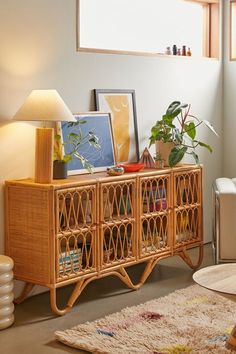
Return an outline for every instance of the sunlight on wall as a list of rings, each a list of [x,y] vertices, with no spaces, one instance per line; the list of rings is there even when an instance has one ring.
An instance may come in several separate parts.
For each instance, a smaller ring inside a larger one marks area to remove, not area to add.
[[[27,177],[32,176],[34,164],[34,152],[35,130],[35,123],[14,122],[9,123],[0,125],[0,131],[1,151],[5,153],[1,155],[0,178],[0,182],[6,179],[10,179],[23,178]]]
[[[0,56],[0,62],[1,70],[9,73],[15,76],[26,76],[30,77],[35,74],[41,71],[48,64],[50,56],[50,49],[51,45],[49,44],[47,39],[42,42],[35,40],[28,35],[20,41],[16,41],[15,38],[10,39],[13,34],[9,33],[9,37],[4,37],[0,35],[1,43],[1,49],[4,53],[4,56]]]
[[[33,75],[38,72],[39,69],[41,69],[43,62],[43,57],[37,54],[38,48],[34,48],[37,50],[33,51],[31,46],[30,53],[26,51],[18,50],[14,47],[13,49],[10,45],[5,45],[3,50],[5,51],[4,60],[1,60],[0,64],[2,69],[13,75],[22,76],[29,76]]]
[[[42,14],[39,10],[34,12],[34,4],[29,2],[25,9],[19,6],[18,10],[14,10],[14,2],[9,4],[9,9],[3,5],[0,9],[0,19],[1,25],[0,38],[1,48],[0,63],[1,73],[5,72],[15,78],[20,77],[30,77],[43,71],[46,65],[47,66],[53,61],[56,55],[55,50],[53,47],[54,39],[54,35],[56,35],[56,30],[52,26],[52,31],[48,34],[48,28],[42,24]]]
[[[12,122],[7,124],[0,124],[1,155],[0,168],[0,225],[4,225],[4,184],[5,180],[17,179],[22,178],[32,177],[34,172],[34,158],[35,136],[35,125],[30,123],[18,122]],[[4,247],[4,239],[3,235],[0,235],[0,254],[3,253]]]

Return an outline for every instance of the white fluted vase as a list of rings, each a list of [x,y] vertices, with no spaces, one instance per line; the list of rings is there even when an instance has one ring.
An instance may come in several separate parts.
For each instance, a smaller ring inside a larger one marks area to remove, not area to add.
[[[14,321],[14,306],[13,302],[14,298],[13,289],[13,271],[12,271],[14,264],[12,259],[8,256],[0,255],[0,330],[4,329],[12,325]]]

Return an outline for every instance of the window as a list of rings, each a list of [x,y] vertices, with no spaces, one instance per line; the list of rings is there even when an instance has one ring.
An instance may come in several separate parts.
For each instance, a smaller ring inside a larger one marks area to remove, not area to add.
[[[231,0],[230,3],[230,60],[236,60],[236,0]]]
[[[88,51],[136,54],[163,54],[168,46],[172,48],[174,44],[181,49],[183,45],[190,48],[193,55],[198,56],[218,57],[218,1],[191,0],[77,0],[78,15],[77,28],[77,49]]]

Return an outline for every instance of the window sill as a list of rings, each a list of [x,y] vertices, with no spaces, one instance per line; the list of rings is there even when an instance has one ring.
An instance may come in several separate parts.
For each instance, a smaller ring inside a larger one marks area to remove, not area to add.
[[[79,47],[81,48],[77,48],[77,52],[104,54],[110,54],[123,55],[142,56],[146,56],[157,57],[168,58],[195,59],[217,60],[219,60],[219,58],[211,57],[200,56],[196,56],[192,55],[193,56],[172,55],[168,55],[164,53],[144,52],[125,51],[115,50],[102,49],[92,48],[83,48]]]

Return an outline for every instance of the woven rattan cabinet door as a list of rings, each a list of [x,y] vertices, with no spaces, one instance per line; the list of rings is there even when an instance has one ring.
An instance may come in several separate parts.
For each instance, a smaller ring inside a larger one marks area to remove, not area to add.
[[[136,179],[131,179],[129,180],[123,180],[105,183],[101,183],[100,188],[100,260],[101,268],[105,268],[129,262],[135,259],[136,250],[135,247],[136,243],[134,238],[136,225],[136,205],[135,201]]]
[[[198,242],[202,240],[202,198],[201,194],[202,186],[202,177],[201,168],[180,172],[174,173],[174,220],[174,243],[175,247],[181,247],[185,245],[189,245]]]
[[[146,177],[140,178],[139,191],[140,199],[140,235],[139,250],[141,258],[164,252],[170,249],[171,221],[171,211],[170,174],[165,174],[165,175]]]
[[[96,270],[96,185],[90,185],[81,187],[62,189],[55,191],[55,209],[56,248],[56,277],[58,282],[95,272]]]

